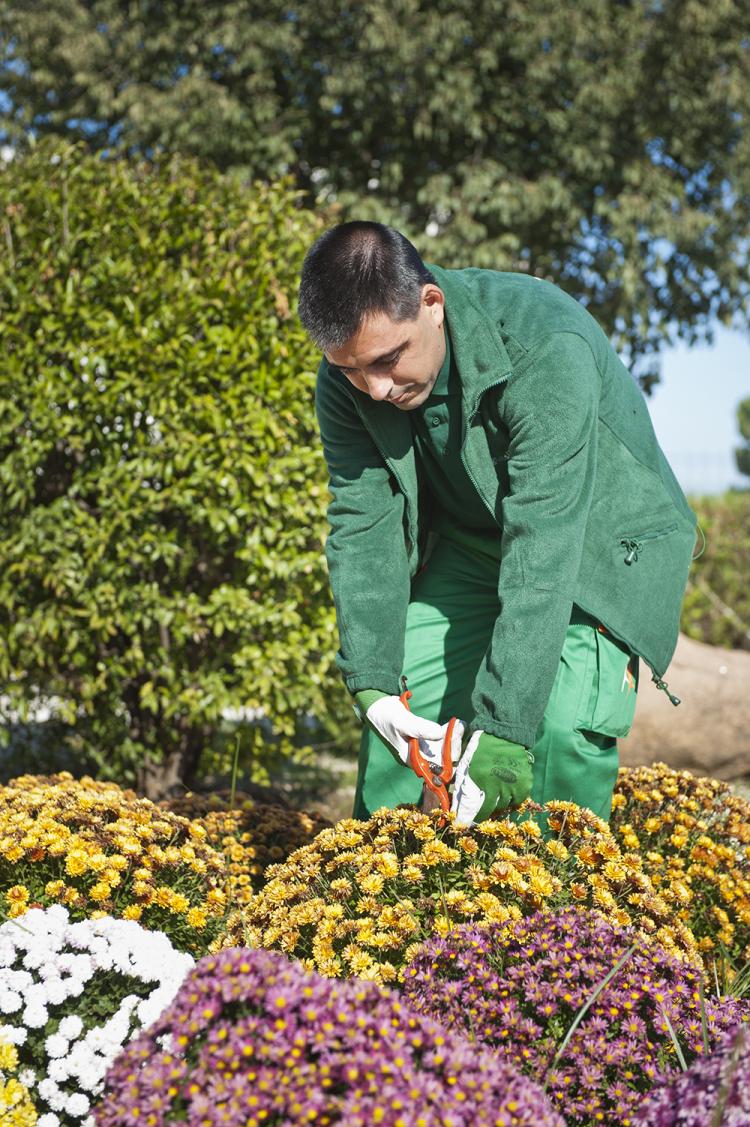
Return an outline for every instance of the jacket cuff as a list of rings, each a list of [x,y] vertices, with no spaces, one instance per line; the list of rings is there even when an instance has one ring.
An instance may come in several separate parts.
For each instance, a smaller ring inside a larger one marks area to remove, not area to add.
[[[500,739],[522,746],[527,749],[531,748],[535,742],[535,732],[524,726],[520,725],[513,726],[501,723],[488,716],[484,717],[475,716],[470,726],[470,731],[480,730]]]
[[[398,676],[391,673],[385,673],[381,670],[372,671],[348,675],[344,678],[346,687],[350,694],[355,697],[358,692],[365,690],[373,690],[374,686],[378,686],[378,691],[385,695],[400,695],[399,681]]]

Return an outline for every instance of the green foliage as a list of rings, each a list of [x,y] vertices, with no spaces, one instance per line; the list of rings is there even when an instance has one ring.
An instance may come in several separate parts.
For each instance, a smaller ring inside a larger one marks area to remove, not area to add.
[[[335,627],[322,551],[327,489],[313,412],[314,354],[293,311],[299,267],[318,226],[288,186],[244,188],[239,180],[176,158],[152,167],[88,156],[77,146],[54,152],[47,142],[0,171],[0,331],[4,344],[0,385],[0,707],[26,721],[35,699],[51,700],[54,716],[66,724],[66,746],[105,778],[132,780],[149,764],[171,763],[174,777],[192,781],[204,750],[221,750],[221,719],[227,709],[252,709],[263,719],[242,732],[243,769],[300,743],[300,724],[307,713],[324,718],[343,693],[334,669]]]
[[[741,435],[745,444],[735,450],[735,460],[739,472],[750,476],[750,397],[740,402],[737,409],[738,425]]]
[[[710,644],[750,651],[750,588],[746,580],[750,570],[750,491],[737,491],[718,496],[690,500],[706,539],[705,552],[693,563],[682,613],[682,629],[689,636]]]
[[[614,0],[452,0],[343,3],[339,0],[263,0],[124,5],[115,0],[59,0],[41,5],[10,1],[0,18],[5,45],[0,71],[10,101],[0,123],[14,144],[49,133],[83,139],[92,149],[185,152],[268,180],[289,172],[311,200],[339,205],[342,215],[386,219],[412,236],[429,261],[522,270],[549,277],[585,301],[648,381],[659,345],[676,334],[689,341],[708,334],[714,319],[747,321],[750,232],[750,80],[750,8],[744,0],[647,0],[633,4]]]

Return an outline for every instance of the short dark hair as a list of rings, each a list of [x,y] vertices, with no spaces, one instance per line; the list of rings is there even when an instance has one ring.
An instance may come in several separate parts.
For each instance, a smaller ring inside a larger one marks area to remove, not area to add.
[[[356,333],[367,315],[384,312],[395,321],[413,320],[418,315],[423,285],[436,281],[411,242],[398,231],[382,224],[368,221],[351,221],[333,227],[320,236],[309,251],[303,264],[299,293],[299,316],[309,336],[321,350],[340,347]]]

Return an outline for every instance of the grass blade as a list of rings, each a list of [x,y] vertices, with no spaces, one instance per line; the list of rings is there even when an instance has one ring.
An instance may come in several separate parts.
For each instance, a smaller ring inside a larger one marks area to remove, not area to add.
[[[682,1050],[671,1022],[668,1013],[663,1008],[661,1013],[666,1023],[668,1031],[677,1055],[681,1068],[683,1072],[687,1071],[687,1064]]]
[[[632,955],[639,945],[634,942],[621,957],[612,969],[594,989],[576,1015],[561,1044],[557,1051],[548,1071],[549,1072],[554,1070],[563,1054],[573,1034],[585,1015],[601,993]]]
[[[699,978],[699,999],[701,1019],[702,1037],[704,1049],[706,1055],[710,1054],[710,1046],[709,1039],[704,987],[703,979]]]
[[[240,734],[237,733],[233,758],[231,782],[230,797],[230,809],[234,808],[237,784],[239,759],[241,740]]]

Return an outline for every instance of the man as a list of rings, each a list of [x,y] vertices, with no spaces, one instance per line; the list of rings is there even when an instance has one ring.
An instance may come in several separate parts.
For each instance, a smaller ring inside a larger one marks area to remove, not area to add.
[[[327,554],[340,636],[339,665],[365,723],[354,816],[365,817],[378,807],[418,801],[422,784],[406,764],[409,738],[417,737],[424,756],[438,763],[446,721],[454,714],[468,723],[466,747],[454,738],[454,812],[466,824],[526,799],[573,801],[608,819],[618,764],[616,740],[631,728],[640,656],[660,688],[676,643],[680,609],[694,542],[695,519],[658,445],[642,395],[591,315],[554,285],[522,274],[426,267],[412,244],[396,231],[376,223],[352,222],[330,229],[313,246],[304,262],[300,290],[301,321],[324,355],[318,374],[317,407],[332,496]],[[398,700],[404,673],[412,694],[411,712]]]

